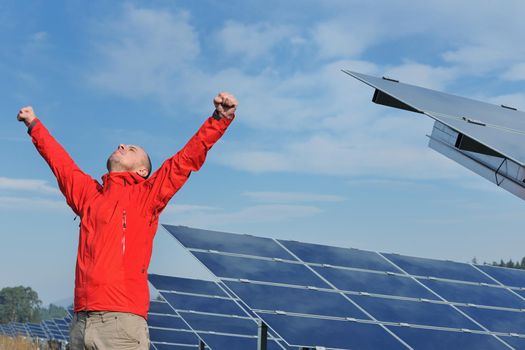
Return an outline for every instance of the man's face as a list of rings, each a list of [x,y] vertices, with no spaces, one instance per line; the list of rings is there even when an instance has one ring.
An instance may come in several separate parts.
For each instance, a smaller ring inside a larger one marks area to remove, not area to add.
[[[112,153],[108,159],[107,164],[108,171],[113,172],[134,172],[138,171],[142,168],[145,168],[147,163],[147,155],[145,151],[140,147],[135,145],[129,145],[119,144],[116,150]]]

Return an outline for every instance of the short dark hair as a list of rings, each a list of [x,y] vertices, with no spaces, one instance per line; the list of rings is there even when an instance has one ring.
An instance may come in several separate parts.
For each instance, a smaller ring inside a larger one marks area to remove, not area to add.
[[[152,163],[150,158],[148,154],[145,151],[146,155],[146,163],[145,165],[148,171],[147,175],[143,178],[147,179],[150,175],[152,171]]]

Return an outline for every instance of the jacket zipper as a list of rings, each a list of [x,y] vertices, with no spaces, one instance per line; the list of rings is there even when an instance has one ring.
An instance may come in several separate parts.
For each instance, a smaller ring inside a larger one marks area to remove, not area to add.
[[[126,237],[127,219],[126,211],[124,208],[123,212],[123,216],[122,223],[123,231],[121,245],[122,243],[122,254],[124,255],[126,247]]]

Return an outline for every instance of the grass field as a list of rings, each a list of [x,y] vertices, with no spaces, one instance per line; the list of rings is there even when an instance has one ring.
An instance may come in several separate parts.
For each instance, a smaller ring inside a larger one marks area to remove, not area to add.
[[[38,343],[38,342],[29,338],[21,337],[16,337],[16,338],[5,336],[0,336],[0,350],[47,350],[60,349],[45,342]]]

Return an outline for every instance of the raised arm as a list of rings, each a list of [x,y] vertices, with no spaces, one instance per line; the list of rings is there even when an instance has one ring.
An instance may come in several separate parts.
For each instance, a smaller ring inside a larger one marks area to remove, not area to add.
[[[198,171],[204,163],[208,151],[222,136],[234,118],[236,108],[238,103],[234,96],[228,93],[220,93],[214,100],[215,110],[214,114],[206,120],[197,132],[180,151],[170,158],[166,160],[156,172],[144,183],[146,195],[145,203],[148,203],[154,215],[158,215],[164,208],[176,192],[182,187],[193,171]]]
[[[64,149],[53,137],[36,116],[31,107],[24,107],[19,112],[17,116],[18,120],[25,123],[28,128],[28,132],[32,139],[32,141],[38,151],[48,164],[56,178],[60,189],[65,197],[68,204],[76,214],[82,216],[83,204],[87,198],[96,193],[100,185],[88,175],[82,172]]]

